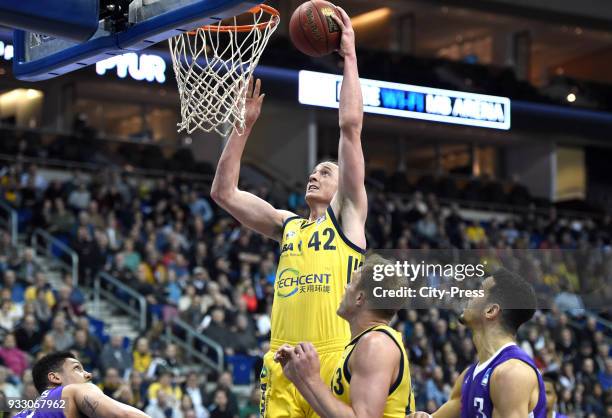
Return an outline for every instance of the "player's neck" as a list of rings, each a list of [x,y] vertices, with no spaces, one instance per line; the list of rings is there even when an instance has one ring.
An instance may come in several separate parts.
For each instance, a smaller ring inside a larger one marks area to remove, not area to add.
[[[364,312],[364,313],[356,316],[349,322],[351,334],[351,340],[353,339],[365,331],[375,326],[388,325],[388,321],[386,321],[369,314],[368,312]]]
[[[316,203],[308,206],[310,206],[309,222],[310,221],[314,221],[325,215],[326,211],[329,206],[328,204],[322,204]]]
[[[481,364],[485,362],[493,356],[500,348],[509,343],[515,342],[514,337],[503,331],[498,328],[482,328],[478,330],[473,330],[474,337],[473,338],[475,348],[477,352],[478,362]]]

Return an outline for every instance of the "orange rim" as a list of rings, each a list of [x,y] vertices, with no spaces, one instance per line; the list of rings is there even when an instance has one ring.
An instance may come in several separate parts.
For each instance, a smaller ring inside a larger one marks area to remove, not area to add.
[[[249,32],[253,30],[263,30],[271,24],[277,24],[280,14],[276,9],[268,5],[262,4],[249,9],[246,13],[249,13],[255,15],[261,12],[262,10],[271,16],[270,20],[259,24],[241,25],[204,25],[198,29],[219,32]],[[192,31],[186,32],[190,35],[197,35],[197,29]]]

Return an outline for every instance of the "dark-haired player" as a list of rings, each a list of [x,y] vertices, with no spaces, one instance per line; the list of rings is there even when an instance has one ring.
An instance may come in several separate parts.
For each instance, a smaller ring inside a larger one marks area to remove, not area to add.
[[[565,415],[560,414],[555,411],[557,401],[557,394],[555,386],[556,381],[558,381],[558,374],[554,373],[547,373],[543,376],[545,387],[546,392],[547,408],[547,418],[569,418]]]
[[[36,401],[36,408],[21,411],[14,417],[23,418],[80,418],[84,416],[92,418],[148,418],[146,414],[130,406],[118,402],[107,396],[96,386],[90,382],[91,374],[83,369],[82,365],[71,352],[56,352],[43,357],[33,366],[32,373],[34,384],[41,395]]]
[[[535,312],[536,298],[534,290],[530,284],[520,277],[504,269],[500,269],[483,281],[484,298],[471,298],[460,319],[472,331],[474,344],[477,352],[478,361],[462,373],[455,383],[450,400],[443,405],[432,415],[435,418],[546,418],[546,400],[544,382],[532,359],[515,344],[517,329],[524,323],[531,319]],[[427,413],[417,412],[409,418],[419,418],[430,417]]]
[[[384,290],[399,290],[405,283],[404,278],[396,275],[386,277],[383,281],[377,282],[372,279],[374,266],[391,264],[380,256],[368,256],[363,267],[355,272],[337,311],[338,315],[347,321],[351,330],[351,339],[337,365],[330,381],[323,381],[320,376],[320,364],[317,351],[311,343],[301,343],[295,346],[283,345],[277,352],[275,360],[282,364],[284,374],[289,378],[319,416],[326,417],[368,417],[401,418],[415,409],[410,377],[409,365],[401,334],[390,327],[389,322],[396,313],[396,309],[379,309],[374,303],[374,287],[380,287]]]

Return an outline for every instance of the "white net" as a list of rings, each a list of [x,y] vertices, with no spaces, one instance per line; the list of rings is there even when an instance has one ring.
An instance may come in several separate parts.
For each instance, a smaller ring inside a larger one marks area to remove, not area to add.
[[[231,27],[225,21],[199,28],[193,32],[185,33],[169,39],[170,49],[179,92],[181,108],[181,120],[178,124],[178,131],[190,133],[199,128],[207,132],[214,130],[225,137],[235,128],[240,134],[244,131],[246,90],[248,85],[248,81],[257,65],[270,37],[277,27],[280,19],[276,11],[269,7],[261,6],[249,12],[254,22],[248,25],[238,25],[238,18],[234,17]]]

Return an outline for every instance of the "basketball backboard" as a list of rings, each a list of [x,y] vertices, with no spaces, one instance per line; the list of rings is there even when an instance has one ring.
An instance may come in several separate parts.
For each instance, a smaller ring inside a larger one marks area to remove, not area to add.
[[[44,7],[31,7],[32,2],[20,2],[30,6],[19,6],[17,2],[0,2],[0,22],[15,28],[14,37],[14,76],[21,80],[34,81],[47,79],[76,70],[113,56],[146,48],[161,41],[203,25],[214,23],[226,18],[240,14],[263,2],[263,0],[46,0]],[[67,30],[62,33],[62,24],[69,28],[74,25],[61,16],[70,15],[82,24],[78,31]],[[49,14],[48,9],[57,10],[54,15]],[[91,33],[88,38],[88,29]]]

